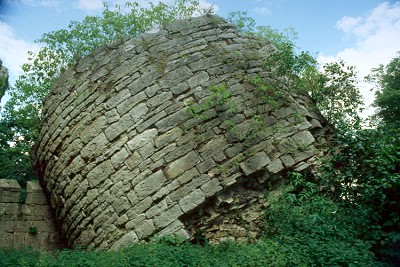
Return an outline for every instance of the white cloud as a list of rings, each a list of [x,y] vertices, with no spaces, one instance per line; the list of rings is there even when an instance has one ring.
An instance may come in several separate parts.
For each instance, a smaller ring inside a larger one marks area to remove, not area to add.
[[[61,3],[57,0],[21,0],[21,3],[26,5],[33,6],[50,7],[58,7],[60,4]]]
[[[268,8],[264,7],[256,7],[258,8],[254,8],[253,11],[257,14],[263,15],[267,15],[271,13],[271,12]]]
[[[2,40],[0,43],[0,58],[2,59],[4,67],[8,68],[10,76],[10,81],[12,84],[21,73],[22,75],[21,65],[27,62],[28,56],[27,52],[32,51],[36,52],[39,50],[39,46],[33,43],[27,42],[23,40],[19,39],[15,36],[11,27],[5,23],[0,21],[0,35]]]
[[[396,56],[396,52],[400,50],[400,1],[397,2],[392,4],[386,2],[382,3],[365,15],[360,17],[344,17],[337,22],[336,27],[349,36],[354,37],[355,41],[354,45],[343,50],[334,55],[320,55],[318,59],[321,62],[331,62],[340,59],[344,60],[347,64],[356,66],[359,73],[360,81],[364,77],[369,74],[371,69],[377,67],[381,64],[388,64],[392,58]],[[371,104],[374,99],[374,94],[369,91],[373,86],[361,81],[360,88],[367,106]],[[369,115],[374,111],[369,108],[365,115]]]
[[[103,1],[101,0],[78,0],[78,1],[74,3],[74,6],[79,9],[81,9],[87,11],[91,11],[98,10],[102,8],[103,8]]]
[[[349,33],[360,23],[361,19],[361,17],[354,18],[354,17],[345,16],[336,23],[336,27],[342,30],[347,33]]]

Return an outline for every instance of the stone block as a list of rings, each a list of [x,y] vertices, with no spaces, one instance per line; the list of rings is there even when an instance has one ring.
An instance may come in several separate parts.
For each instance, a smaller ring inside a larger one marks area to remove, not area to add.
[[[193,167],[198,163],[200,162],[200,159],[196,152],[192,151],[185,156],[184,156],[171,163],[167,166],[165,170],[166,174],[169,179],[174,179],[185,172]]]
[[[216,137],[209,141],[200,148],[199,151],[202,158],[208,158],[217,155],[222,152],[228,147],[228,143],[226,142],[225,138],[221,137]]]
[[[155,128],[155,123],[159,121],[163,118],[167,116],[168,115],[164,110],[162,111],[157,113],[153,116],[152,117],[147,119],[140,124],[137,128],[137,131],[140,133],[149,128],[150,127],[154,126]]]
[[[205,196],[205,197],[209,197],[215,195],[215,194],[223,189],[220,184],[219,180],[215,178],[212,179],[205,183],[201,186],[201,190],[202,190]]]
[[[154,218],[154,223],[155,225],[158,229],[163,228],[167,226],[178,219],[183,213],[179,205],[176,205],[174,206],[162,213],[158,216]]]
[[[125,148],[122,148],[119,152],[115,153],[111,158],[111,162],[114,167],[117,168],[122,165],[129,156],[129,154]]]
[[[16,231],[17,227],[17,221],[13,221],[15,220],[11,221],[0,221],[0,233],[4,232],[5,233],[14,233]]]
[[[194,88],[200,85],[202,85],[209,80],[209,76],[207,72],[205,71],[201,71],[192,77],[187,80],[187,82],[190,88]]]
[[[193,178],[200,175],[196,167],[193,168],[187,171],[179,177],[178,177],[177,181],[181,184],[184,184],[188,182],[189,181],[195,179]]]
[[[308,131],[303,131],[296,134],[292,137],[298,144],[302,146],[306,146],[310,145],[315,142],[315,140],[312,134]]]
[[[129,141],[127,143],[128,146],[131,151],[133,152],[138,149],[149,143],[153,141],[153,140],[157,135],[158,133],[156,129],[148,129],[142,133],[135,136]]]
[[[284,169],[284,168],[280,159],[278,158],[277,158],[273,160],[268,164],[267,168],[270,172],[275,174],[279,172]]]
[[[165,186],[163,187],[159,190],[153,195],[153,200],[159,199],[164,196],[177,189],[180,185],[179,181],[178,180],[174,180],[170,182]]]
[[[155,107],[159,106],[169,100],[172,99],[173,95],[171,92],[163,92],[159,94],[158,94],[151,98],[147,100],[147,105],[150,109],[154,109]]]
[[[136,167],[143,161],[142,158],[138,152],[135,152],[127,158],[126,161],[127,166],[132,170]]]
[[[288,168],[293,166],[296,162],[295,161],[292,157],[293,156],[288,155],[284,155],[280,157],[280,158],[282,162],[285,166],[286,167]]]
[[[193,72],[187,66],[183,66],[173,71],[168,73],[162,80],[164,80],[162,82],[163,86],[167,87],[167,88],[176,86],[176,85],[181,83],[182,82],[193,76]]]
[[[185,227],[183,223],[181,221],[177,220],[173,222],[165,228],[160,231],[157,235],[160,236],[162,236],[176,234],[179,236],[185,237],[187,240],[190,236],[185,229]]]
[[[246,175],[250,175],[260,170],[264,167],[271,161],[265,152],[262,151],[253,156],[254,157],[249,158],[243,162],[240,163],[240,167],[244,173]]]
[[[5,203],[9,203],[12,202],[17,203],[19,202],[20,188],[20,187],[17,181],[15,180],[4,179],[0,179],[0,204],[1,202]]]
[[[155,123],[155,125],[159,131],[160,132],[165,132],[182,123],[187,120],[190,116],[190,113],[185,109],[184,109],[172,114],[165,118]]]
[[[149,142],[151,143],[148,143],[139,149],[139,153],[141,156],[143,160],[147,159],[153,155],[155,151],[155,149],[153,143],[154,142]]]
[[[117,105],[116,108],[119,115],[122,116],[129,112],[131,110],[137,105],[144,100],[148,98],[147,97],[145,93],[142,92],[128,98],[126,98],[126,100]]]
[[[156,230],[155,225],[154,227],[154,222],[151,220],[144,220],[142,224],[135,229],[135,230],[137,234],[140,239],[143,239],[153,234]]]
[[[197,189],[195,190],[184,197],[180,200],[179,201],[179,205],[184,213],[190,212],[191,211],[196,208],[200,205],[205,201],[205,194],[199,189]]]
[[[98,165],[92,170],[87,174],[87,180],[89,183],[90,188],[93,188],[97,186],[104,181],[110,177],[110,175],[114,173],[114,168],[110,160],[108,160]]]
[[[162,200],[156,204],[152,204],[152,206],[145,212],[146,218],[152,218],[164,211],[169,207],[167,202],[166,199],[164,199]]]
[[[104,133],[101,133],[86,145],[80,152],[81,155],[83,159],[92,159],[102,154],[103,151],[102,148],[106,147],[109,143],[108,139]]]
[[[5,249],[9,249],[14,248],[14,237],[13,233],[9,233],[1,231],[0,232],[0,248]]]
[[[163,156],[164,160],[168,163],[177,159],[182,156],[187,154],[197,146],[196,142],[192,140],[182,145],[178,146],[174,143],[171,144],[164,148],[165,149],[160,150],[160,153],[164,154]],[[172,150],[169,148],[173,148]]]
[[[45,205],[47,204],[47,200],[45,196],[43,190],[42,192],[36,193],[29,193],[28,191],[25,203],[31,205]]]
[[[159,136],[155,139],[155,144],[157,148],[163,147],[168,144],[175,141],[176,140],[182,136],[182,131],[179,127],[175,127],[169,131]]]
[[[198,170],[200,174],[202,174],[206,172],[215,166],[216,166],[216,164],[212,158],[207,158],[206,160],[198,164],[196,167]]]
[[[161,188],[167,180],[162,171],[161,170],[149,176],[144,180],[136,185],[134,189],[139,199],[148,196],[152,194]]]
[[[111,250],[118,250],[118,249],[126,247],[139,241],[139,239],[135,231],[131,230],[131,231],[123,235],[123,237],[121,238],[111,246]]]
[[[182,198],[189,194],[196,188],[199,187],[207,182],[210,178],[208,175],[201,175],[199,176],[195,176],[191,181],[186,184],[183,185],[169,195],[170,197],[173,201],[177,201]]]

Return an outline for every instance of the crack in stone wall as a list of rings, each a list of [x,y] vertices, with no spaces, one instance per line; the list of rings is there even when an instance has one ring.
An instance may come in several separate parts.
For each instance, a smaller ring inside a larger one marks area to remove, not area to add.
[[[248,220],[252,236],[260,224],[255,212],[261,212],[266,185],[288,169],[303,170],[318,157],[328,129],[325,121],[315,109],[314,103],[308,96],[285,93],[285,104],[275,108],[261,100],[255,87],[249,80],[260,76],[266,83],[272,79],[262,68],[263,59],[275,50],[269,43],[236,31],[233,27],[217,16],[204,16],[170,23],[153,33],[146,33],[136,38],[123,38],[96,50],[62,75],[45,102],[43,112],[44,119],[39,139],[32,154],[36,171],[50,197],[52,207],[63,236],[71,247],[81,246],[91,249],[114,249],[155,236],[174,233],[192,239],[197,229],[207,229],[209,238],[216,242],[229,238],[241,239],[249,236],[249,231],[239,225]],[[209,108],[206,117],[190,113],[190,107],[203,105],[213,97],[212,86],[225,88],[230,100]],[[255,127],[260,120],[263,127]],[[258,183],[256,187],[248,186],[254,182]],[[234,112],[229,111],[234,104]]]

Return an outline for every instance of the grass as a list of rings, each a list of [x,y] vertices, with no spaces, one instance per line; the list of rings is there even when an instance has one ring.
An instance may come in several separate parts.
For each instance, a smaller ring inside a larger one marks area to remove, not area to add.
[[[253,243],[247,243],[227,242],[216,245],[194,245],[186,242],[180,243],[176,243],[160,241],[147,244],[137,244],[130,247],[116,251],[95,251],[73,250],[63,250],[51,252],[42,252],[33,250],[29,248],[25,248],[17,250],[0,250],[0,266],[59,266],[78,267],[111,266],[115,267],[130,266],[144,266],[181,267],[187,266],[212,267],[216,266],[220,267],[247,266],[278,266],[326,266],[321,262],[316,262],[307,256],[307,252],[301,250],[287,243],[282,243],[277,240],[265,240],[257,240]],[[350,263],[344,265],[342,261],[340,264],[331,264],[328,266],[357,266]],[[373,265],[362,265],[365,266],[375,266]]]

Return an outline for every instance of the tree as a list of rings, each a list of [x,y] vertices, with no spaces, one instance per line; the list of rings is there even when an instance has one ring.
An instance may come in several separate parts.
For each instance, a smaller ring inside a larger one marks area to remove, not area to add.
[[[354,66],[348,66],[344,61],[340,60],[339,62],[335,62],[323,64],[321,70],[314,68],[307,68],[301,78],[301,89],[308,92],[310,96],[315,99],[317,107],[329,122],[337,128],[349,128],[356,127],[360,122],[359,112],[362,111],[362,107],[363,103],[361,94],[357,86],[357,74]]]
[[[0,177],[5,178],[18,179],[23,186],[26,181],[34,178],[34,173],[30,164],[29,151],[36,139],[38,132],[41,114],[42,102],[49,92],[52,85],[62,72],[95,49],[109,42],[125,36],[130,36],[134,37],[148,30],[171,21],[190,17],[203,11],[197,0],[177,0],[168,4],[161,2],[157,4],[149,3],[148,7],[141,7],[138,2],[127,3],[126,7],[129,11],[124,13],[122,7],[117,5],[112,9],[105,5],[102,14],[98,16],[86,16],[82,22],[73,21],[69,24],[68,29],[63,29],[44,34],[37,42],[43,45],[38,53],[29,52],[29,62],[22,66],[23,74],[19,77],[14,86],[9,88],[10,99],[6,104],[1,114],[0,127],[0,163],[2,167]],[[4,90],[0,86],[0,93]]]
[[[116,5],[114,9],[110,9],[105,3],[103,13],[99,16],[86,16],[82,22],[73,21],[69,24],[68,29],[63,29],[44,34],[37,42],[44,45],[37,54],[30,52],[29,62],[21,66],[24,74],[20,76],[14,87],[11,88],[10,93],[16,104],[22,105],[29,104],[37,105],[40,110],[44,98],[48,93],[52,84],[60,75],[65,69],[72,65],[81,58],[87,55],[96,48],[106,44],[106,43],[124,36],[130,36],[134,37],[148,30],[171,21],[190,17],[198,13],[205,12],[200,6],[198,0],[176,0],[168,5],[160,1],[157,5],[150,2],[148,7],[141,7],[138,2],[129,2],[125,4],[129,11],[124,13],[120,5]]]
[[[358,113],[361,109],[362,103],[361,95],[357,86],[357,74],[354,66],[347,66],[344,61],[329,63],[320,65],[317,61],[316,58],[306,51],[302,51],[298,52],[300,48],[295,43],[298,35],[294,28],[286,28],[281,31],[272,28],[268,26],[256,26],[254,19],[248,16],[246,12],[233,12],[228,17],[228,21],[235,25],[239,30],[258,37],[262,41],[272,42],[276,49],[270,56],[265,59],[264,65],[264,69],[271,74],[272,83],[268,85],[269,93],[281,91],[289,87],[289,92],[296,93],[302,93],[310,95],[316,102],[317,107],[330,123],[336,127],[347,127],[358,124],[360,120]]]
[[[400,50],[397,54],[397,57],[393,58],[386,66],[381,65],[377,68],[373,69],[371,75],[367,76],[367,80],[375,82],[377,86],[378,91],[376,93],[376,97],[373,105],[378,108],[376,115],[383,120],[384,123],[396,126],[400,126]]]

